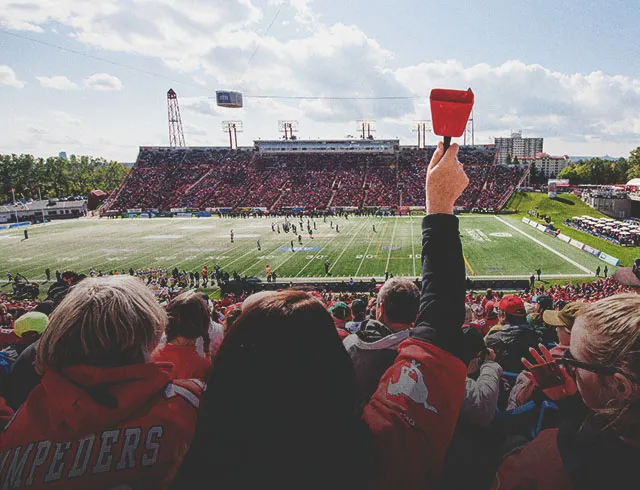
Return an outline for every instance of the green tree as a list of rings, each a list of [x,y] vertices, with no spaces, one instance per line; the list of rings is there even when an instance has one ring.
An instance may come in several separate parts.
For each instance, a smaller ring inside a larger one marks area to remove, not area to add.
[[[517,156],[515,156],[512,161],[512,162],[514,165],[518,165],[520,164],[519,160]]]
[[[573,166],[568,166],[559,173],[557,177],[559,179],[568,179],[571,184],[581,184],[578,174],[576,170]]]
[[[627,179],[630,180],[634,178],[640,178],[640,146],[630,153],[630,156],[628,160],[628,164]]]

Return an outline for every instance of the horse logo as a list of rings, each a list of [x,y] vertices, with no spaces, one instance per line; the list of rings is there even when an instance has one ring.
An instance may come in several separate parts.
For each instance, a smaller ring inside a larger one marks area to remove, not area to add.
[[[395,383],[389,382],[388,389],[388,394],[393,395],[406,395],[413,401],[419,404],[423,404],[424,408],[438,415],[438,410],[427,402],[429,392],[423,380],[423,375],[419,369],[420,365],[413,359],[410,366],[402,366],[401,373],[399,380]]]

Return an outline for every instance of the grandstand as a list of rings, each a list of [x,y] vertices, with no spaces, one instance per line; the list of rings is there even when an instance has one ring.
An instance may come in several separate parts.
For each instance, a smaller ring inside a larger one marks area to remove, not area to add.
[[[128,209],[154,209],[167,211],[173,208],[224,210],[246,208],[276,211],[320,211],[348,209],[390,209],[402,212],[422,205],[427,164],[435,148],[400,147],[397,140],[285,141],[255,141],[254,147],[234,150],[198,147],[193,148],[141,147],[134,168],[123,184],[103,205],[102,211],[124,211]],[[456,204],[459,211],[494,212],[501,209],[529,172],[527,165],[499,165],[496,146],[462,146],[459,156],[470,179],[470,184]]]

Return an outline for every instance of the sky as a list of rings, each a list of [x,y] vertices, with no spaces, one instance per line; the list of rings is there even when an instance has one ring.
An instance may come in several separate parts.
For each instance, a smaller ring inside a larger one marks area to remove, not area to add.
[[[171,87],[178,93],[187,146],[221,146],[229,144],[221,122],[242,120],[244,132],[238,135],[240,146],[250,146],[255,139],[278,139],[278,120],[298,120],[298,138],[340,138],[357,134],[357,120],[373,120],[377,138],[399,138],[402,144],[416,144],[415,122],[430,119],[428,95],[431,88],[472,88],[475,93],[474,123],[476,143],[493,143],[493,139],[521,129],[524,137],[545,137],[545,151],[553,154],[626,156],[640,144],[640,11],[634,1],[600,0],[487,0],[483,2],[424,0],[112,0],[103,2],[68,0],[0,0],[0,127],[0,153],[30,153],[40,156],[57,155],[59,151],[133,162],[141,145],[169,145],[166,92]],[[218,89],[238,90],[245,95],[243,109],[217,108],[214,97]],[[290,98],[305,97],[352,97],[346,101]],[[434,145],[438,138],[429,133],[426,143]]]

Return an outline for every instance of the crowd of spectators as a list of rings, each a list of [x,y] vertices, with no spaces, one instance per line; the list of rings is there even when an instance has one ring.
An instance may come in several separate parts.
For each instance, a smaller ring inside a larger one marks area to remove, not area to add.
[[[640,227],[637,222],[631,220],[621,221],[610,218],[595,218],[585,216],[581,217],[574,217],[563,222],[565,225],[604,239],[616,244],[624,246],[640,246]]]
[[[616,279],[508,294],[465,295],[465,269],[455,203],[469,182],[456,158],[457,144],[446,153],[439,149],[427,182],[426,216],[422,223],[422,282],[392,277],[371,296],[290,289],[232,296],[215,303],[196,291],[183,291],[163,305],[145,284],[161,279],[186,282],[185,273],[155,269],[89,278],[67,271],[49,288],[49,297],[27,313],[0,308],[0,322],[7,323],[13,339],[0,352],[0,478],[4,488],[215,488],[252,489],[262,487],[336,489],[582,489],[633,488],[640,451],[640,414],[638,350],[640,339],[639,294],[621,294],[616,280],[637,292],[640,287],[640,258],[632,268],[617,269]]]
[[[401,149],[397,155],[377,154],[318,153],[266,155],[245,151],[198,148],[188,149],[142,148],[137,162],[125,183],[107,202],[105,209],[155,208],[165,210],[172,208],[204,209],[209,207],[238,208],[296,208],[324,210],[328,207],[378,207],[419,206],[423,192],[426,173],[426,162],[433,153],[433,147],[425,150]],[[496,165],[496,148],[472,147],[461,147],[459,158],[464,163],[471,183],[457,201],[456,206],[465,209],[497,210],[514,190],[526,167],[513,168]]]

